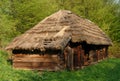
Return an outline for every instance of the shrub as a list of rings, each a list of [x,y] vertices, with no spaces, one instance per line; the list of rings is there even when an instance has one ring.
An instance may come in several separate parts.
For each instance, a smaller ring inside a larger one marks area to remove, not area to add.
[[[120,44],[116,42],[113,42],[113,44],[109,49],[109,53],[110,57],[113,57],[120,58]]]

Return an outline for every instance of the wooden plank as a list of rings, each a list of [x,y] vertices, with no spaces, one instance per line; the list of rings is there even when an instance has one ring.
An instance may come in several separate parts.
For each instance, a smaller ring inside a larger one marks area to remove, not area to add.
[[[31,59],[43,59],[41,58],[46,59],[51,59],[60,58],[58,57],[35,57],[37,58],[33,57],[14,57],[13,55],[13,59],[23,59],[21,58],[26,59],[26,58]]]
[[[81,61],[81,66],[84,65],[84,57],[85,51],[83,50],[81,50],[81,59],[80,57]]]
[[[92,62],[97,62],[98,58],[96,52],[96,50],[93,50],[93,58],[92,56],[93,60]]]
[[[78,51],[78,66],[81,67],[80,56],[81,54],[79,49]]]
[[[57,63],[48,62],[44,63],[46,62],[36,63],[35,62],[29,63],[24,63],[18,62],[14,62],[13,65],[13,67],[18,68],[32,68],[30,69],[37,68],[51,68],[58,67]]]
[[[13,57],[28,57],[37,58],[35,57],[40,58],[49,57],[47,58],[55,57],[59,57],[56,55],[47,55],[49,54],[42,55],[36,54],[32,55],[24,54],[14,54]]]
[[[88,65],[88,61],[87,58],[88,58],[87,54],[85,55],[84,56],[84,65],[87,66]]]
[[[53,66],[48,67],[46,66],[36,67],[30,66],[32,67],[24,66],[14,66],[14,68],[19,68],[24,69],[22,68],[31,69],[45,69],[43,70],[48,69],[55,69],[55,67],[60,68],[57,66],[51,67]]]
[[[96,50],[96,54],[97,58],[96,56],[98,62],[99,58],[99,50]]]
[[[32,65],[32,63],[27,63],[23,62],[25,63],[19,62],[13,62],[13,67],[17,66],[22,67],[22,66],[31,67]]]
[[[57,71],[62,69],[57,66],[54,67],[37,67],[39,68],[33,67],[35,68],[31,67],[13,67],[17,69],[28,70],[33,70],[46,71]]]
[[[106,46],[105,49],[105,56],[107,59],[108,55],[108,46]]]
[[[103,48],[103,58],[105,58],[105,48]]]
[[[104,56],[103,52],[103,49],[101,49],[100,56],[101,54],[101,59],[105,58],[104,57],[103,54]]]
[[[47,69],[48,70],[55,70],[60,69],[60,66],[57,64],[60,64],[60,59],[59,61],[60,57],[59,59],[58,55],[32,55],[20,54],[17,54],[13,55],[13,67],[16,68],[20,69],[18,68],[23,69],[37,69],[41,70],[39,69],[43,70]]]
[[[36,67],[38,68],[34,67],[26,67],[22,66],[22,67],[15,66],[14,68],[20,69],[24,70],[22,69],[29,70],[36,70],[45,71],[43,70],[53,71],[60,70],[60,68],[58,66],[54,67]]]
[[[57,63],[51,62],[38,62],[40,63],[32,62],[30,63],[26,62],[22,63],[24,62],[15,62],[14,61],[13,66],[48,66],[57,65]]]
[[[14,57],[13,62],[57,62],[58,63],[59,62],[58,58],[15,58]]]
[[[63,61],[65,61],[65,65],[64,65],[67,69],[67,53],[68,52],[64,51],[64,56],[65,60]]]

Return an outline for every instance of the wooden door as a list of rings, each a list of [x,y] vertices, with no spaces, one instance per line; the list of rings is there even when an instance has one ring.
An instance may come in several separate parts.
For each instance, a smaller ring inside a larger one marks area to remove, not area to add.
[[[83,59],[84,55],[84,51],[83,51],[81,46],[76,46],[78,47],[74,48],[73,58],[73,62],[74,66],[73,65],[74,69],[78,69],[81,68],[84,62],[84,57]]]

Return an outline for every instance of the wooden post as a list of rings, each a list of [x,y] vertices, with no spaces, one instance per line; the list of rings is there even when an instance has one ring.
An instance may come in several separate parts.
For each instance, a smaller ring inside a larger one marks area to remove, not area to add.
[[[81,66],[85,65],[84,64],[84,50],[81,50]]]
[[[77,47],[78,55],[78,63],[77,63],[79,68],[81,68],[81,66],[80,55],[82,47],[80,46]]]
[[[96,57],[98,63],[99,57],[99,53],[97,49],[96,52]]]
[[[65,58],[65,67],[69,70],[73,70],[73,49],[72,51],[71,47],[67,46],[65,50],[65,54],[64,52]]]
[[[73,49],[70,48],[72,47],[68,47],[68,53],[69,51],[68,56],[68,68],[69,70],[73,70]]]
[[[105,57],[105,47],[102,49],[103,53],[103,60]]]
[[[104,50],[100,49],[100,60],[104,59],[103,58],[103,51]]]
[[[93,50],[94,53],[93,58],[93,62],[96,62],[97,60],[97,55],[96,50]]]
[[[104,59],[104,52],[102,47],[102,59]]]
[[[64,59],[65,63],[64,61],[65,65],[65,68],[67,68],[67,53],[65,49],[64,54],[65,61]]]
[[[105,50],[105,54],[107,58],[108,56],[108,46],[106,46]]]
[[[80,51],[78,51],[78,67],[81,67],[80,60]]]
[[[71,70],[74,70],[74,66],[73,66],[74,64],[73,60],[74,62],[74,56],[73,58],[74,54],[74,50],[72,48],[71,59]]]

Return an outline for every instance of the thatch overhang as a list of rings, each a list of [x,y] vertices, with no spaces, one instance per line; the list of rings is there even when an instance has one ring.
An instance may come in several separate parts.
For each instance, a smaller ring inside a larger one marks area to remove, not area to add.
[[[87,44],[100,45],[112,45],[112,43],[109,37],[107,37],[105,33],[94,23],[87,19],[85,19],[74,14],[70,11],[66,10],[61,10],[47,17],[35,26],[20,36],[15,38],[6,48],[7,50],[20,49],[30,50],[35,49],[40,49],[41,51],[45,51],[45,49],[58,49],[62,50],[67,45],[70,40],[75,43],[76,42],[86,42]]]

